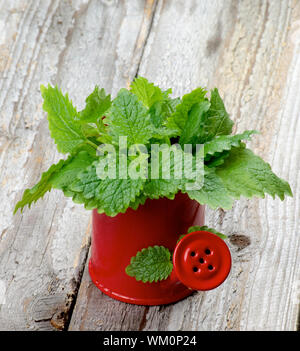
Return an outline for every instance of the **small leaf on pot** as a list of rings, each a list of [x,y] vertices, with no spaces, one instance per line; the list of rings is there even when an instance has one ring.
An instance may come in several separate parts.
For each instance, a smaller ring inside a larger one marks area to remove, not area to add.
[[[129,276],[134,277],[137,281],[148,282],[156,282],[167,279],[171,273],[173,268],[173,265],[171,261],[171,255],[170,251],[166,248],[162,246],[156,246],[150,247],[145,248],[138,252],[137,251],[137,255],[131,258],[131,263],[126,268],[126,272]]]

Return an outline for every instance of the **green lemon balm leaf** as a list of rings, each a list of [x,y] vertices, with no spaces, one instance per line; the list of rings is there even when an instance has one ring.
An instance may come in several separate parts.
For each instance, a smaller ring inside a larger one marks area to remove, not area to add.
[[[97,85],[94,90],[86,99],[86,105],[84,110],[83,110],[79,113],[79,117],[82,122],[91,123],[97,123],[99,118],[102,119],[101,118],[108,109],[110,108],[111,104],[111,96],[106,94],[104,88],[100,89]],[[101,119],[100,124],[101,122],[101,126],[104,126]]]
[[[146,79],[142,77],[138,77],[132,82],[131,87],[131,92],[135,94],[138,98],[149,110],[149,114],[152,122],[155,128],[160,128],[166,120],[171,114],[175,112],[176,106],[180,103],[180,99],[177,98],[173,99],[168,96],[172,93],[172,90],[163,91],[158,87],[151,83]]]
[[[195,104],[201,102],[205,100],[205,95],[208,92],[200,87],[185,95],[184,95],[180,103],[176,105],[176,110],[168,119],[167,123],[167,127],[172,130],[176,130],[178,135],[180,135],[185,126],[190,111]]]
[[[201,189],[197,190],[192,190],[186,191],[189,197],[197,201],[202,205],[206,204],[213,209],[220,207],[224,209],[231,209],[233,204],[233,200],[231,197],[229,192],[221,180],[216,173],[214,168],[209,168],[205,166],[204,168],[205,172],[204,179],[204,183]]]
[[[143,191],[144,194],[151,199],[158,199],[162,197],[165,197],[170,199],[174,199],[176,193],[178,192],[179,188],[179,182],[174,179],[153,179],[145,183],[145,185]]]
[[[197,226],[193,226],[189,227],[187,233],[180,236],[177,242],[177,243],[184,237],[188,234],[193,232],[202,231],[206,231],[214,234],[218,236],[222,239],[224,240],[227,239],[227,236],[213,228],[211,228],[207,226],[203,226],[195,225]]]
[[[167,98],[164,100],[166,111],[168,115],[168,116],[172,114],[176,111],[176,106],[180,104],[181,103],[181,99],[177,97],[178,98]]]
[[[201,129],[201,124],[203,117],[205,114],[209,109],[211,105],[209,101],[204,100],[194,105],[188,115],[188,118],[183,128],[179,142],[182,147],[186,144],[193,144],[197,143],[198,136]]]
[[[205,116],[207,118],[203,118],[201,125],[201,133],[199,134],[199,138],[198,143],[203,143],[213,139],[213,137],[220,135],[227,135],[231,134],[233,125],[234,124],[226,110],[222,99],[219,94],[218,89],[214,88],[211,92],[210,102],[211,104],[210,108]]]
[[[226,157],[228,157],[230,152],[227,150],[224,151],[219,153],[220,152],[215,153],[212,155],[207,154],[204,160],[205,160],[205,165],[208,167],[213,168],[219,166],[225,162]]]
[[[166,140],[166,137],[171,137],[177,134],[177,131],[166,127],[165,123],[169,117],[173,114],[178,103],[180,103],[180,99],[177,98],[175,99],[166,98],[165,100],[154,103],[149,110],[149,114],[152,122],[155,128],[154,138]],[[170,143],[170,140],[168,139],[167,143]]]
[[[118,142],[120,136],[126,136],[127,138],[128,146],[135,144],[146,144],[153,134],[153,127],[147,110],[134,94],[125,89],[121,89],[117,97],[113,101],[108,120],[107,122],[109,126],[110,131],[115,142]]]
[[[241,195],[249,198],[253,196],[264,197],[266,193],[270,194],[274,199],[277,194],[282,201],[284,199],[285,195],[292,196],[291,188],[288,183],[275,175],[272,171],[270,165],[254,154],[251,150],[244,148],[234,148],[230,151],[230,155],[225,160],[223,164],[216,168],[216,173],[217,175],[225,186],[229,194],[234,198],[239,199]]]
[[[99,191],[99,187],[101,183],[101,179],[98,177],[95,164],[91,164],[93,165],[88,166],[83,172],[79,173],[74,181],[69,185],[68,190],[72,192],[73,193],[81,193],[82,197],[88,200],[94,198],[98,195]]]
[[[85,208],[85,209],[90,210],[96,209],[97,208],[98,213],[102,213],[104,212],[99,206],[96,199],[95,198],[89,199],[87,199],[80,193],[73,192],[68,189],[62,189],[66,197],[71,197],[74,203],[79,204],[83,204]]]
[[[175,195],[179,190],[179,187],[181,183],[181,179],[176,179],[174,175],[175,175],[174,170],[175,166],[174,163],[174,159],[170,154],[169,163],[163,161],[161,153],[159,153],[158,175],[157,179],[154,179],[149,176],[144,186],[143,191],[144,194],[151,199],[158,199],[162,197],[166,197],[170,199],[174,199]],[[169,172],[170,179],[163,178],[162,174],[167,174],[168,170]]]
[[[126,268],[126,272],[129,276],[134,277],[137,281],[148,282],[156,282],[167,279],[171,273],[173,268],[170,251],[166,248],[162,246],[154,246],[152,247],[145,248],[138,252],[136,256],[132,257],[130,264]]]
[[[145,179],[140,178],[136,179],[126,178],[128,179],[119,179],[117,178],[113,179],[107,178],[103,179],[99,178],[96,168],[98,163],[94,161],[93,165],[89,166],[86,170],[79,174],[76,180],[68,187],[71,192],[79,193],[87,200],[95,199],[99,207],[104,210],[107,215],[112,216],[125,212],[130,205],[134,207],[140,205],[134,200],[140,195]],[[144,199],[140,199],[142,204],[143,200]]]
[[[145,78],[141,77],[137,77],[131,84],[130,89],[131,87],[131,92],[135,94],[142,103],[148,108],[149,108],[155,103],[163,100],[164,96],[168,96],[168,94],[163,94],[163,93],[160,88],[151,83]]]
[[[156,128],[157,128],[161,127],[163,123],[166,119],[166,114],[164,110],[164,104],[161,102],[155,102],[157,103],[153,104],[149,110],[149,114],[152,122],[155,127]]]
[[[252,135],[253,134],[257,134],[258,132],[254,130],[248,130],[250,131],[246,131],[241,134],[231,135],[224,135],[216,137],[212,140],[204,144],[204,157],[211,156],[217,153],[221,153],[224,151],[229,150],[233,147],[239,147],[241,144],[241,140],[250,140]]]
[[[74,182],[78,175],[82,172],[96,160],[96,156],[92,156],[86,151],[81,151],[61,168],[59,172],[56,172],[53,176],[51,180],[52,187],[55,188],[64,190],[65,189]]]
[[[81,129],[85,137],[88,138],[94,139],[95,138],[97,139],[99,136],[99,130],[92,125],[86,124],[82,124]],[[103,122],[102,123],[103,125]]]
[[[226,239],[227,237],[227,236],[213,228],[211,228],[207,226],[192,226],[191,228],[190,226],[187,233],[191,233],[195,231],[205,231],[210,232],[217,235],[218,236],[222,239]]]
[[[130,205],[134,202],[136,197],[140,194],[142,187],[145,181],[141,179],[113,179],[105,178],[101,183],[99,189],[100,191],[97,197],[101,206],[104,210],[106,214],[110,216],[114,216],[120,213],[124,213]]]
[[[41,179],[34,187],[30,189],[26,189],[21,200],[16,204],[14,212],[15,214],[20,207],[21,211],[22,211],[25,205],[31,206],[31,203],[35,203],[38,199],[43,197],[45,193],[49,191],[53,188],[64,190],[72,183],[79,173],[83,172],[85,168],[92,164],[95,159],[95,156],[93,156],[87,151],[85,151],[83,147],[83,151],[78,150],[78,153],[71,155],[65,160],[60,160],[57,164],[53,164],[47,171],[43,173]]]
[[[48,88],[41,86],[42,97],[44,98],[43,108],[48,114],[49,127],[51,135],[57,145],[58,152],[67,153],[72,152],[77,146],[85,142],[86,139],[77,120],[78,115],[76,110],[69,99],[67,94],[64,96],[57,86],[53,88],[48,84]]]
[[[25,190],[22,199],[17,203],[15,207],[14,212],[15,214],[20,208],[22,212],[23,209],[27,204],[30,209],[32,203],[35,203],[38,199],[43,197],[47,192],[51,190],[52,187],[51,180],[55,174],[59,172],[63,166],[67,165],[72,157],[68,157],[70,158],[66,160],[60,160],[57,164],[53,164],[47,171],[43,173],[40,180],[33,188]]]
[[[147,199],[147,196],[142,193],[140,195],[136,197],[134,201],[132,201],[129,205],[129,207],[133,209],[133,210],[137,210],[138,209],[140,205],[144,205]]]

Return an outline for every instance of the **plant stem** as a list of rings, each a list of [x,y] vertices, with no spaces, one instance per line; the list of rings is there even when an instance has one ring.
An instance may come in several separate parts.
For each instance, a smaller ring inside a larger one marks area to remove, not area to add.
[[[90,145],[96,150],[97,150],[98,146],[99,145],[97,145],[88,139],[86,139],[86,142]]]
[[[99,132],[99,133],[103,133],[103,127],[102,129],[101,125],[97,119],[95,122],[95,123]]]

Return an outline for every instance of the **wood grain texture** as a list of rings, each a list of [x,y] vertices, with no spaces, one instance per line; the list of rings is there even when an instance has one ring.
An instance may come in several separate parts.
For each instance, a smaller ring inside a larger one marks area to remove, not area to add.
[[[138,330],[296,330],[299,310],[299,299],[295,298],[300,277],[299,252],[300,247],[299,202],[300,126],[299,122],[300,88],[300,6],[298,1],[270,1],[264,0],[226,1],[184,0],[169,1],[158,0],[152,25],[139,68],[139,73],[165,88],[172,87],[174,95],[181,95],[199,85],[210,88],[217,86],[224,97],[226,105],[236,123],[235,132],[254,128],[262,132],[250,144],[253,149],[271,164],[276,173],[290,182],[295,197],[282,201],[269,198],[237,201],[232,211],[206,211],[207,223],[230,235],[229,245],[233,256],[233,267],[227,282],[211,292],[200,292],[174,305],[146,308],[122,304],[105,297],[91,284],[86,269],[70,325],[71,330],[112,330],[117,329]]]
[[[74,331],[95,330],[102,331],[109,330],[113,331],[116,330],[142,330],[145,321],[145,317],[148,311],[147,307],[132,305],[120,302],[109,297],[96,288],[89,276],[88,269],[88,265],[86,265],[76,302],[68,330]]]
[[[6,285],[6,303],[0,306],[0,329],[10,330],[47,329],[65,329],[68,325],[89,246],[89,213],[56,192],[48,194],[31,209],[12,217],[12,211],[24,188],[31,186],[38,180],[41,173],[60,158],[49,135],[45,115],[42,111],[39,84],[59,84],[81,109],[85,97],[97,83],[114,94],[121,87],[127,86],[137,72],[165,88],[173,87],[174,95],[180,95],[197,86],[218,87],[225,98],[226,105],[236,123],[236,130],[257,129],[262,132],[251,144],[252,148],[269,162],[280,176],[289,180],[295,196],[282,202],[268,198],[261,200],[239,200],[231,211],[207,211],[207,223],[230,235],[229,245],[233,256],[233,268],[229,279],[220,287],[210,292],[198,293],[174,305],[147,308],[119,303],[100,293],[92,284],[85,268],[69,330],[296,330],[299,301],[295,298],[300,277],[299,264],[299,200],[300,128],[299,124],[300,86],[300,7],[297,1],[253,1],[197,0],[133,1],[97,0],[59,1],[50,0],[32,1],[13,0],[0,2],[0,139],[1,145],[0,278]]]
[[[35,184],[43,171],[60,158],[50,137],[39,90],[40,84],[58,84],[72,99],[80,109],[83,105],[85,96],[98,84],[114,94],[122,86],[126,86],[136,73],[151,21],[155,1],[73,0],[50,0],[32,1],[14,0],[0,2],[0,135],[1,149],[0,260],[0,281],[6,286],[5,304],[0,305],[0,330],[26,330],[30,329],[49,330],[66,328],[88,251],[90,230],[90,213],[64,197],[58,191],[48,194],[31,209],[13,216],[12,212],[24,189]]]

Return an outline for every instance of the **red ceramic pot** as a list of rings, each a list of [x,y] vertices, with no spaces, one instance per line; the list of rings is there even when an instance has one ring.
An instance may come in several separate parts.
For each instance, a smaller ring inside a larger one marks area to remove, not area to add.
[[[136,210],[128,209],[126,213],[111,217],[93,211],[92,255],[89,264],[89,270],[92,281],[101,291],[113,298],[127,303],[143,305],[159,305],[175,302],[191,294],[192,290],[181,283],[178,279],[174,270],[168,279],[157,283],[143,283],[126,274],[125,269],[130,263],[131,257],[136,255],[141,249],[156,245],[162,245],[173,251],[180,235],[186,233],[189,226],[204,224],[204,207],[192,200],[187,195],[178,193],[173,201],[165,198],[157,200],[148,200]]]

